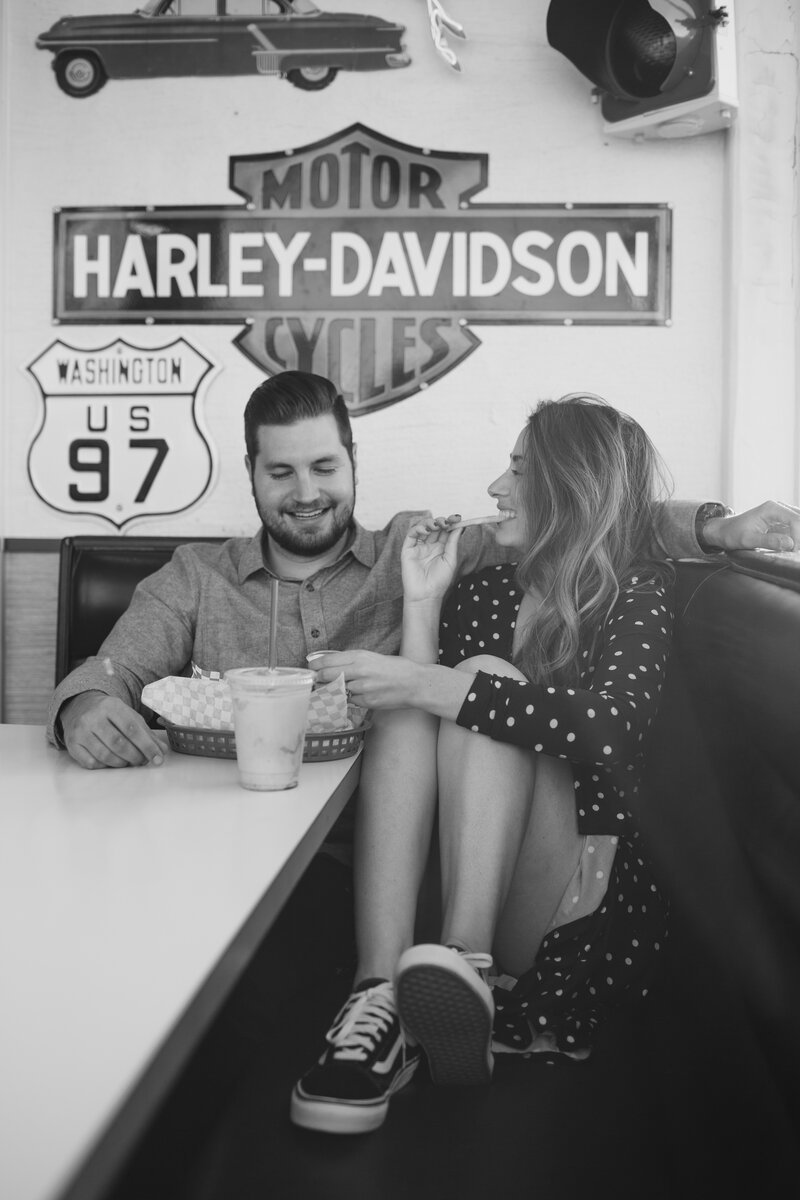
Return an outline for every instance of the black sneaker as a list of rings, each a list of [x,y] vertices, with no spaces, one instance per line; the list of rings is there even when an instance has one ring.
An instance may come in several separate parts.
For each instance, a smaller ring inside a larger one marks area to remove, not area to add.
[[[400,956],[395,983],[398,1007],[403,1028],[424,1050],[433,1082],[442,1085],[464,1085],[487,1084],[491,1081],[494,1060],[491,1048],[494,1007],[492,992],[485,980],[485,975],[492,963],[491,955],[460,950],[454,947],[431,944],[414,946]]]
[[[361,1133],[377,1129],[386,1118],[390,1097],[410,1081],[421,1059],[419,1047],[409,1044],[400,1027],[392,985],[385,980],[365,984],[351,994],[326,1036],[328,1046],[317,1064],[298,1081],[293,1091],[291,1103],[291,1119],[295,1124],[314,1130],[335,1133]]]

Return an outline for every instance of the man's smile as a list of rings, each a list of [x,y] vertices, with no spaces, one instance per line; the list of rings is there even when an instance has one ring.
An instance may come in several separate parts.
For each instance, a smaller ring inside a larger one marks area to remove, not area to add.
[[[294,510],[284,514],[301,521],[308,521],[315,520],[325,515],[332,510],[326,506],[305,510]]]

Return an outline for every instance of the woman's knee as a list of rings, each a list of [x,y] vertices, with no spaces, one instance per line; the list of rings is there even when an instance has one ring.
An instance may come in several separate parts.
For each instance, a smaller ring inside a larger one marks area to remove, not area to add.
[[[487,654],[480,654],[464,660],[456,665],[455,669],[465,671],[473,674],[478,671],[500,676],[504,676],[521,679],[527,678],[514,665],[499,657]]]

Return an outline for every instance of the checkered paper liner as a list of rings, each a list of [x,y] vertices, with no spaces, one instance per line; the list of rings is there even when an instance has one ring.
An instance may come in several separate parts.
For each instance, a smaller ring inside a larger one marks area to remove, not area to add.
[[[183,728],[216,731],[234,731],[231,695],[228,684],[218,676],[214,678],[204,673],[191,678],[167,677],[146,685],[142,692],[142,702],[166,721]],[[344,677],[342,674],[330,683],[321,685],[312,691],[305,734],[320,734],[351,729],[353,724],[348,715],[348,706]]]

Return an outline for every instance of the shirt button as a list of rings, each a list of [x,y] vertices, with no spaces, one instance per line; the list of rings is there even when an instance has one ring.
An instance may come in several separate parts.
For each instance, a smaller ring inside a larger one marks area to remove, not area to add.
[[[309,582],[310,583],[306,583],[306,590],[310,592],[314,592],[314,584]]]
[[[313,628],[310,632],[312,638],[317,638],[321,635],[319,629]]]

